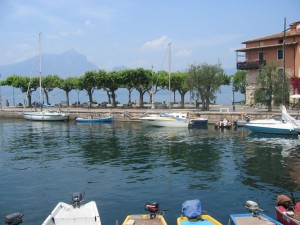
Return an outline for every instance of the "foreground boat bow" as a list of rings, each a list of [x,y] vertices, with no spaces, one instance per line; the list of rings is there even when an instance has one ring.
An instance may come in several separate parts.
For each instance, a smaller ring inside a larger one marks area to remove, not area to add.
[[[43,223],[42,225],[101,225],[101,222],[97,207],[95,202],[93,201],[89,202],[85,204],[82,204],[83,199],[83,195],[80,193],[74,193],[73,196],[72,201],[72,205],[67,204],[62,202],[58,203],[58,204],[51,213],[46,219]]]
[[[249,225],[253,224],[258,225],[282,225],[281,223],[262,213],[261,213],[263,210],[259,208],[258,204],[255,202],[248,200],[245,204],[245,208],[249,210],[250,212],[251,213],[243,214],[231,214],[230,217],[228,225],[233,225],[231,224],[238,225]]]
[[[158,214],[160,213],[159,207],[159,203],[155,202],[147,202],[145,205],[145,210],[149,212],[149,214],[140,214],[128,215],[124,221],[122,225],[167,225],[167,224],[163,216],[163,215]]]

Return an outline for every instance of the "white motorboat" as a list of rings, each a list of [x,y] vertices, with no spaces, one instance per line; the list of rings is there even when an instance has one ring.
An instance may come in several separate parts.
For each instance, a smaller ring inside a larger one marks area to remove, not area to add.
[[[300,121],[299,121],[292,117],[288,114],[286,109],[285,106],[282,106],[282,120],[269,119],[259,120],[254,120],[246,124],[246,128],[253,132],[262,133],[279,134],[296,135],[300,134]]]
[[[83,197],[82,193],[74,192],[72,198],[72,205],[60,201],[51,213],[42,224],[43,225],[97,225],[101,225],[101,222],[98,210],[95,201],[91,201],[82,205]],[[14,213],[10,214],[5,217],[5,223],[9,225],[18,225],[23,222],[23,218],[24,214],[19,212]]]
[[[95,201],[91,201],[85,204],[82,204],[83,199],[83,195],[80,193],[74,193],[72,200],[72,205],[63,202],[59,202],[52,212],[45,220],[42,225],[76,225],[80,224],[89,225],[101,225],[101,222],[98,210]]]
[[[143,123],[148,125],[162,127],[184,127],[188,128],[189,124],[189,120],[186,118],[186,114],[178,113],[161,113],[163,114],[155,115],[157,114],[147,116],[140,118]]]

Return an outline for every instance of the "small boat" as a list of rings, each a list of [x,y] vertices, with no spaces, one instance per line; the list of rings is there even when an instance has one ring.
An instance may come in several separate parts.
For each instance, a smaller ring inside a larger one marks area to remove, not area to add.
[[[82,205],[83,197],[82,193],[75,192],[72,197],[72,204],[67,204],[63,202],[59,202],[52,212],[45,220],[42,225],[76,225],[80,224],[89,225],[101,225],[101,221],[95,201],[91,201]]]
[[[195,199],[193,200],[189,200],[185,201],[182,205],[182,214],[181,216],[177,218],[177,225],[221,225],[221,223],[212,217],[208,215],[202,215],[201,208],[201,203],[199,199]]]
[[[145,210],[149,212],[149,214],[140,214],[128,215],[124,221],[122,225],[167,225],[167,224],[163,216],[163,214],[160,214],[159,203],[157,202],[147,202],[145,205]]]
[[[217,129],[221,128],[222,129],[226,128],[224,129],[230,129],[232,126],[234,124],[225,117],[224,118],[220,120],[215,124],[215,128]]]
[[[41,225],[76,225],[80,224],[89,225],[101,225],[101,222],[96,203],[93,201],[83,204],[82,205],[83,197],[82,193],[74,192],[72,198],[72,205],[67,204],[60,201],[51,213]],[[10,214],[5,217],[5,223],[8,225],[18,225],[23,222],[23,218],[24,214],[19,212],[14,213]]]
[[[207,126],[208,124],[208,120],[207,118],[197,117],[191,117],[187,118],[189,119],[189,126],[192,127],[203,126]]]
[[[293,135],[299,135],[300,133],[300,121],[299,121],[292,117],[288,114],[286,109],[285,106],[282,106],[282,116],[281,120],[270,119],[258,120],[254,120],[246,124],[246,128],[253,132],[262,133],[276,134]]]
[[[184,127],[188,128],[189,124],[189,120],[187,118],[186,114],[180,113],[162,113],[158,115],[155,114],[153,115],[144,116],[146,117],[141,117],[140,120],[145,124],[153,126],[164,127]]]
[[[74,120],[78,123],[108,123],[113,122],[114,117],[112,116],[108,116],[109,117],[92,118],[94,117],[86,118],[77,118]]]
[[[259,208],[258,204],[256,202],[249,200],[245,202],[245,208],[249,210],[250,212],[251,213],[241,214],[231,214],[229,220],[228,225],[233,225],[231,224],[238,225],[246,225],[250,224],[261,225],[282,225],[281,223],[277,221],[263,213],[261,213],[263,210]]]
[[[241,113],[241,119],[237,120],[234,121],[234,125],[237,127],[243,127],[248,123],[249,123],[251,118],[250,117],[249,115],[245,113]]]
[[[285,225],[300,225],[300,202],[297,202],[296,204],[294,197],[290,198],[289,196],[285,195],[279,195],[277,198],[276,214],[278,221]]]
[[[248,123],[244,126],[248,129],[253,132],[260,133],[279,134],[292,135],[296,135],[300,134],[300,130],[295,128],[294,124],[290,122],[280,121],[282,122],[270,124],[264,123],[261,124],[257,123]]]

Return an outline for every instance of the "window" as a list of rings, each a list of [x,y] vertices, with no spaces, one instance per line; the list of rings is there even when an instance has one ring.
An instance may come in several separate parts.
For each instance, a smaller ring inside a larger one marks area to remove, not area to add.
[[[283,75],[283,68],[278,68],[277,71],[279,76],[282,77]]]
[[[278,44],[283,44],[283,39],[279,39],[278,42]]]
[[[264,46],[264,42],[262,41],[260,41],[259,44],[259,46]]]
[[[283,53],[283,49],[278,49],[277,52],[277,59],[279,60],[283,60],[283,56],[284,58],[283,54],[284,55]]]
[[[264,60],[264,52],[260,51],[262,52],[259,52],[259,58],[258,56],[259,60],[260,61]]]

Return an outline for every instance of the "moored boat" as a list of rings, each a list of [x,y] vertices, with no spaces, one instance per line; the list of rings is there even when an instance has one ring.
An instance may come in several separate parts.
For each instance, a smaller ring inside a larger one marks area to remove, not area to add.
[[[190,119],[189,117],[189,125],[190,127],[203,126],[207,126],[208,124],[208,119],[206,118],[198,117],[200,118],[195,117],[191,117]]]
[[[98,210],[95,201],[91,201],[82,205],[83,197],[82,193],[74,192],[72,197],[72,201],[71,205],[60,201],[51,213],[42,224],[43,225],[97,225],[101,225],[101,222]],[[19,212],[15,212],[10,214],[5,217],[5,223],[9,225],[18,225],[23,222],[23,218],[24,214]]]
[[[66,121],[69,119],[69,115],[66,113],[64,113],[59,110],[41,110],[43,111],[35,112],[23,112],[22,114],[24,119],[34,121]]]
[[[105,117],[93,118],[94,117],[86,118],[77,118],[74,120],[78,123],[108,123],[113,122],[114,117],[112,116],[107,116],[109,117]]]
[[[177,225],[221,225],[221,223],[212,217],[208,215],[202,215],[201,203],[199,199],[195,199],[193,200],[189,200],[185,201],[182,205],[182,214],[181,216],[177,218]]]
[[[98,210],[95,201],[91,201],[85,204],[82,204],[83,198],[83,194],[75,192],[72,197],[72,205],[60,201],[43,223],[42,225],[76,225],[80,224],[89,225],[101,225],[101,222]]]
[[[292,198],[286,195],[279,195],[277,198],[277,206],[275,207],[277,219],[283,224],[286,225],[300,225],[300,202],[298,202],[296,203],[292,195]]]
[[[294,124],[293,124],[290,122],[286,122],[282,121],[282,122],[270,124],[264,123],[261,124],[257,123],[248,123],[244,126],[248,129],[253,132],[260,133],[279,134],[293,135],[297,135],[300,134],[300,130],[295,128]]]
[[[65,121],[69,119],[69,115],[67,113],[63,113],[60,108],[53,110],[48,108],[58,108],[52,105],[48,105],[40,104],[40,110],[38,113],[35,108],[35,112],[29,111],[24,111],[22,114],[24,119],[28,120],[37,121]],[[42,84],[41,55],[41,38],[42,34],[40,32],[39,34],[39,55],[40,61],[39,59],[40,65],[39,78],[40,90],[39,99],[41,103],[42,97]],[[30,90],[30,85],[28,85],[28,93]]]
[[[250,212],[251,213],[241,214],[231,214],[229,220],[228,225],[233,225],[231,224],[238,225],[249,225],[253,224],[258,225],[282,225],[282,224],[269,216],[263,213],[261,213],[263,210],[259,208],[258,204],[256,202],[248,200],[245,204],[245,208],[249,210]]]
[[[222,119],[220,119],[217,123],[216,121],[215,128],[219,129],[217,128],[225,129],[223,128],[227,129],[230,129],[232,127],[233,123],[225,117]]]
[[[253,132],[262,133],[276,134],[293,135],[299,135],[300,133],[300,121],[297,120],[289,115],[285,107],[285,106],[282,105],[282,116],[281,120],[268,119],[260,120],[254,120],[246,124],[246,128]]]
[[[157,114],[152,115],[144,116],[146,117],[141,117],[140,120],[145,124],[153,126],[162,127],[186,127],[186,129],[189,125],[189,121],[186,116],[186,114],[178,113],[161,113],[163,114],[155,115]]]
[[[138,214],[128,215],[125,219],[122,225],[167,225],[167,224],[162,214],[160,214],[159,203],[157,202],[147,202],[145,205],[145,210],[149,212],[148,214]]]

